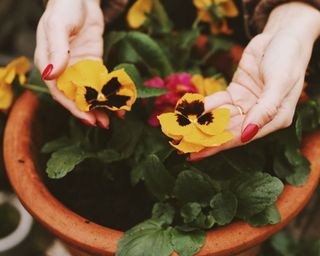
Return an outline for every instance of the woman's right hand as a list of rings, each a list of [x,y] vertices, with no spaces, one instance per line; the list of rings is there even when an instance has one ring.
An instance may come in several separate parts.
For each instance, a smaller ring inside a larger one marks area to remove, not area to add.
[[[35,63],[48,87],[53,98],[67,109],[76,117],[80,119],[85,123],[92,126],[98,125],[106,129],[109,125],[109,119],[106,113],[99,110],[95,110],[88,112],[82,112],[76,107],[75,103],[66,97],[56,86],[56,80],[66,67],[73,64],[82,59],[92,59],[101,60],[103,53],[103,39],[104,23],[102,11],[100,7],[100,0],[49,0],[46,10],[40,20],[37,29],[37,42],[34,59]]]

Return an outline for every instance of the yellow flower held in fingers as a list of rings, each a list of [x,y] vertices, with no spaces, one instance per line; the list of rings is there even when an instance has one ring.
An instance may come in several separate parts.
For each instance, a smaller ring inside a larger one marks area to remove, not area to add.
[[[109,73],[107,69],[101,61],[91,60],[82,60],[67,68],[62,75],[58,78],[57,83],[58,88],[70,99],[73,100],[81,111],[89,111],[98,108],[106,108],[113,111],[120,110],[125,110],[130,111],[133,104],[137,97],[137,93],[135,85],[124,69],[115,70]]]
[[[204,104],[204,95],[187,93],[179,100],[173,113],[165,113],[158,116],[163,133],[175,141],[169,143],[179,150],[185,153],[199,152],[201,150],[207,147],[219,146],[224,143],[232,139],[233,135],[229,132],[225,131],[230,119],[230,111],[224,108],[216,109],[205,113]]]

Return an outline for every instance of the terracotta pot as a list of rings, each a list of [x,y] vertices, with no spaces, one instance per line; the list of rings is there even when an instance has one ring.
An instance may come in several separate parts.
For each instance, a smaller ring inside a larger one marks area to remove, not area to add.
[[[38,135],[34,131],[39,128],[38,115],[40,103],[36,96],[30,92],[26,92],[15,104],[10,115],[5,132],[4,145],[4,154],[8,175],[17,194],[24,205],[34,217],[64,242],[70,246],[83,252],[96,255],[114,255],[119,240],[124,233],[92,223],[71,211],[50,194],[37,171],[37,156],[39,152],[35,144]],[[205,244],[198,255],[228,255],[237,254],[250,249],[251,253],[255,251],[255,247],[285,226],[301,211],[310,198],[318,183],[320,171],[320,132],[304,138],[303,151],[312,164],[311,174],[305,185],[300,187],[285,185],[285,190],[277,202],[282,218],[281,223],[260,228],[254,228],[243,222],[238,222],[208,232]]]

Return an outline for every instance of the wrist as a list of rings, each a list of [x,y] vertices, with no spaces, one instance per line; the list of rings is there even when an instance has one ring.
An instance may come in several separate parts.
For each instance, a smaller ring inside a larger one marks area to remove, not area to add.
[[[282,33],[286,33],[306,41],[312,43],[319,37],[320,33],[320,11],[308,4],[299,2],[293,2],[289,3],[283,4],[274,9],[271,13],[268,20],[263,32],[270,34]]]

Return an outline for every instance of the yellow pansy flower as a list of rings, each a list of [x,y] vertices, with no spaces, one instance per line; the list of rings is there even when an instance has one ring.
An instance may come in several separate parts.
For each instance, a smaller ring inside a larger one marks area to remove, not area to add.
[[[69,66],[57,80],[57,86],[69,99],[73,100],[81,111],[89,111],[98,108],[106,108],[113,111],[120,110],[131,110],[131,107],[135,101],[137,96],[136,88],[134,83],[123,68],[109,73],[107,69],[101,61],[91,60],[82,60],[71,66]]]
[[[225,90],[227,88],[227,84],[226,80],[222,77],[216,78],[215,77],[205,78],[201,75],[197,74],[198,75],[194,75],[191,80],[192,84],[197,88],[199,94],[206,96],[213,94],[219,91]]]
[[[21,57],[17,59],[16,59],[11,62],[5,67],[1,67],[0,70],[0,110],[3,111],[7,111],[10,107],[12,104],[14,97],[13,89],[12,88],[12,84],[16,76],[18,76],[21,85],[25,83],[26,81],[26,74],[30,68],[30,64],[27,58],[25,57]]]
[[[222,33],[228,34],[231,32],[227,24],[226,17],[229,18],[238,16],[238,11],[236,6],[232,0],[192,0],[198,12],[198,19],[203,22],[210,24],[211,30],[212,33],[216,34],[221,32]]]
[[[131,7],[128,12],[127,17],[127,21],[130,27],[134,29],[137,29],[142,26],[145,22],[147,18],[146,14],[150,14],[153,4],[152,5],[152,0],[137,0]]]
[[[225,131],[230,119],[230,111],[225,108],[216,109],[205,113],[204,104],[204,96],[200,94],[187,93],[177,102],[174,113],[165,113],[158,116],[163,133],[175,141],[169,143],[179,150],[185,153],[199,152],[201,150],[208,147],[218,146],[232,139],[233,135],[229,132]]]

